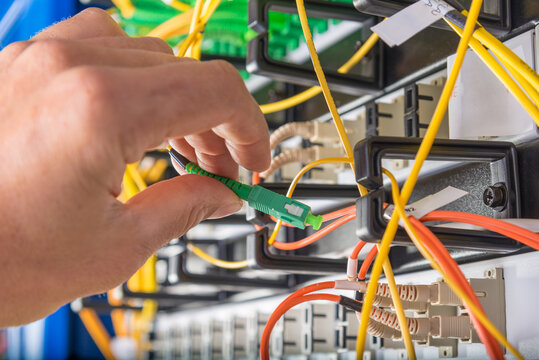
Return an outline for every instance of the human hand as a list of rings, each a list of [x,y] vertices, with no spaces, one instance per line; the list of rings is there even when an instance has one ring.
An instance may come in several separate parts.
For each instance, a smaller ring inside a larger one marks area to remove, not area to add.
[[[236,177],[238,164],[254,171],[262,171],[270,165],[268,129],[258,106],[246,89],[240,76],[231,65],[219,61],[203,63],[174,57],[170,48],[161,40],[149,38],[128,38],[105,12],[93,9],[51,27],[29,41],[12,44],[0,53],[0,162],[3,175],[0,187],[0,273],[0,327],[22,324],[47,315],[63,304],[76,298],[105,291],[123,282],[138,269],[151,254],[170,239],[180,236],[203,219],[227,215],[238,210],[242,203],[230,190],[216,180],[194,175],[186,175],[155,184],[123,204],[116,200],[126,164],[139,160],[145,151],[168,140],[187,157],[211,172],[230,177]]]

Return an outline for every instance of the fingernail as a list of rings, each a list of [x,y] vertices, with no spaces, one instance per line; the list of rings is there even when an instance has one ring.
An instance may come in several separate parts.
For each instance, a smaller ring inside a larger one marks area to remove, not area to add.
[[[215,211],[211,216],[211,218],[219,218],[223,217],[228,216],[237,212],[241,209],[243,205],[243,201],[242,201],[238,199],[238,201],[228,204],[224,204]]]

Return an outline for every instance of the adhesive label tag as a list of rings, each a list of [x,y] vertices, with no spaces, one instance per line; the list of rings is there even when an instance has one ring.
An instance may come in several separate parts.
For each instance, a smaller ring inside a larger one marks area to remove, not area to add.
[[[405,205],[405,211],[408,216],[413,216],[418,219],[419,219],[430,212],[440,208],[468,194],[468,192],[449,186],[444,189],[434,194],[425,197],[411,204]],[[384,214],[386,218],[391,218],[395,209],[394,205],[388,205]],[[402,225],[402,220],[400,220],[400,224]]]
[[[372,27],[371,30],[380,36],[380,37],[388,46],[392,47],[400,45],[421,31],[440,19],[448,12],[455,9],[442,0],[421,0],[403,9],[384,21]]]

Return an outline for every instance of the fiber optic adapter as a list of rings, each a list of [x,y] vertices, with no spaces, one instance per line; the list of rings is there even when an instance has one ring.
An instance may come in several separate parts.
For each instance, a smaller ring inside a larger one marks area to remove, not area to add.
[[[311,225],[316,231],[320,228],[322,221],[322,216],[316,216],[311,214],[310,206],[266,189],[258,185],[250,186],[226,177],[215,175],[204,170],[184,157],[172,148],[169,148],[169,152],[174,160],[185,169],[188,173],[201,175],[213,178],[219,181],[228,187],[239,197],[243,200],[248,202],[249,206],[299,228],[304,229],[306,225]]]

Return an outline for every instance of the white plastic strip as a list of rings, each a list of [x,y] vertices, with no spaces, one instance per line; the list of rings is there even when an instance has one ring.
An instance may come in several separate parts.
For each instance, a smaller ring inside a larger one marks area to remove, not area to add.
[[[358,259],[354,259],[348,258],[347,267],[347,277],[349,280],[352,279],[356,279],[358,274]]]
[[[384,21],[371,28],[372,31],[379,35],[382,40],[389,46],[392,47],[400,45],[421,31],[440,19],[448,12],[455,9],[443,1],[437,0],[422,0],[411,5],[400,11]]]
[[[444,189],[436,193],[423,198],[411,204],[405,205],[405,211],[408,216],[413,216],[418,219],[419,219],[428,213],[444,206],[468,194],[468,192],[449,186]],[[394,205],[390,205],[386,208],[385,215],[387,218],[391,218],[395,209]]]
[[[446,14],[451,11],[456,9],[444,1],[442,0],[422,0],[423,3],[430,8],[431,8],[431,14],[434,15],[439,15],[442,17],[446,15]]]
[[[341,290],[351,290],[356,291],[365,292],[367,288],[367,283],[360,281],[359,282],[355,281],[336,280],[335,283],[334,289]]]

